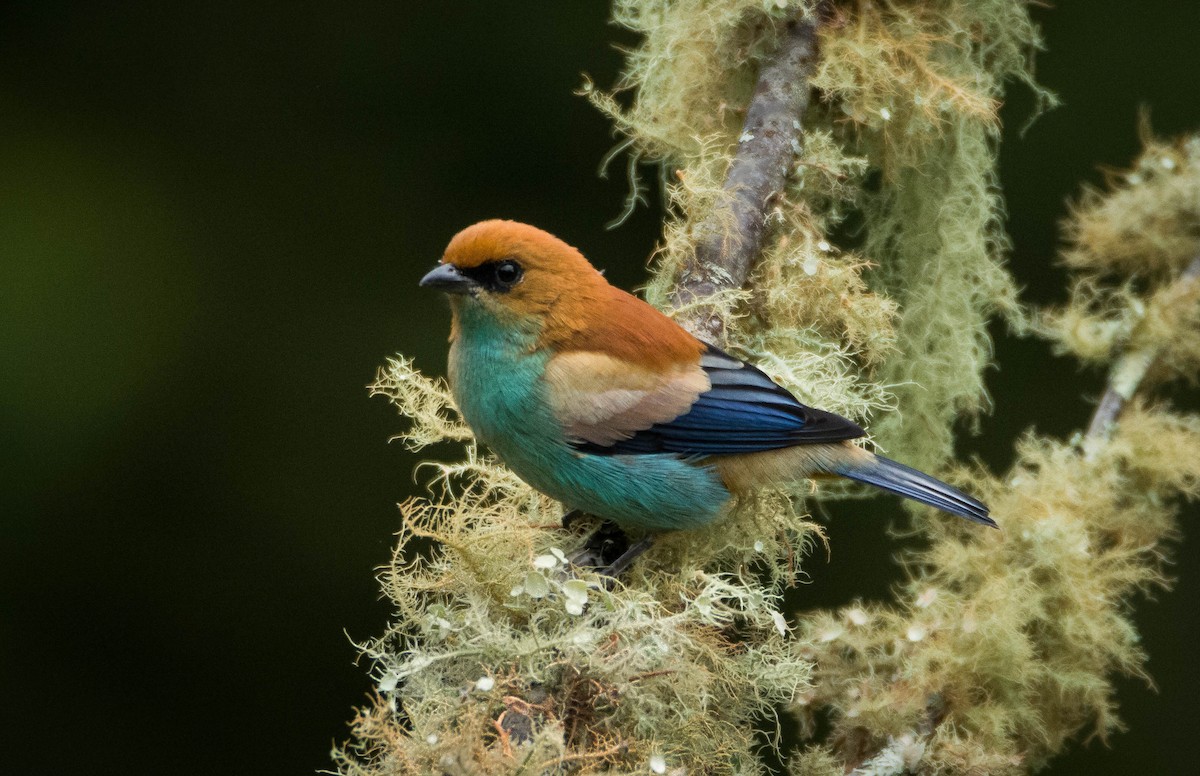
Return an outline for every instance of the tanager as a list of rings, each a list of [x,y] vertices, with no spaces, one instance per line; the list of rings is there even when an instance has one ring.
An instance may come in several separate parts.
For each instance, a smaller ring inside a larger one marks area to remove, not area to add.
[[[475,435],[525,482],[569,507],[644,533],[700,528],[722,515],[737,496],[764,486],[784,485],[812,477],[836,475],[867,484],[994,528],[985,504],[936,478],[873,453],[852,442],[866,434],[860,426],[838,415],[806,406],[759,369],[699,339],[652,306],[611,284],[573,247],[543,230],[513,221],[491,220],[471,225],[452,238],[438,266],[423,277],[419,285],[448,293],[452,313],[448,376],[458,408]]]

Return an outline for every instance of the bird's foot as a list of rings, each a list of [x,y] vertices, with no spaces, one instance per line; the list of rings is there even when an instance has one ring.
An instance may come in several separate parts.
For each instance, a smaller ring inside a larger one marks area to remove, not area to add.
[[[571,565],[582,568],[596,570],[608,567],[628,549],[630,542],[628,538],[616,524],[608,521],[602,521],[589,535],[582,546],[568,554],[567,558]],[[571,519],[572,527],[578,524],[583,515]]]
[[[605,584],[606,588],[611,589],[617,578],[628,569],[632,562],[653,545],[654,536],[649,535],[633,543],[619,526],[609,521],[603,521],[588,537],[582,547],[567,555],[568,562],[574,567],[594,570],[601,575],[608,578]],[[577,510],[564,516],[564,527],[574,527],[585,515]]]
[[[652,534],[644,537],[628,547],[625,551],[605,568],[599,571],[600,575],[606,577],[605,587],[611,590],[618,577],[641,555],[652,546],[655,538]]]

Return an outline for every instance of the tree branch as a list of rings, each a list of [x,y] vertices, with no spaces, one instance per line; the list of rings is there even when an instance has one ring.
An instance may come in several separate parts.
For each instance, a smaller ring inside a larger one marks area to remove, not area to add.
[[[1126,403],[1133,397],[1145,376],[1156,364],[1162,352],[1159,348],[1133,350],[1122,354],[1110,369],[1106,390],[1091,419],[1083,441],[1085,454],[1090,458],[1108,437]],[[1181,274],[1176,282],[1179,286],[1189,286],[1200,281],[1200,255],[1196,255]]]
[[[719,342],[724,335],[724,322],[705,299],[722,290],[742,287],[761,249],[769,207],[783,187],[793,158],[801,152],[801,121],[809,103],[809,82],[817,57],[817,19],[790,21],[775,53],[763,63],[735,154],[723,186],[727,206],[714,210],[697,228],[699,237],[693,258],[684,266],[669,299],[673,307],[698,304],[681,322],[703,339]],[[828,3],[819,3],[816,15],[824,16]]]
[[[918,730],[909,732],[897,738],[889,739],[888,744],[868,759],[854,765],[852,769],[847,764],[848,776],[898,776],[915,771],[925,753],[929,743],[937,729],[945,719],[947,710],[944,698],[940,693],[933,693],[927,699],[926,712]]]

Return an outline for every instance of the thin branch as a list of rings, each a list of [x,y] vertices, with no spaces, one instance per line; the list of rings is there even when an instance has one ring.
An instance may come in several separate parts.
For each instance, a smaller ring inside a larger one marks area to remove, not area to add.
[[[726,205],[709,215],[697,228],[699,237],[693,257],[683,268],[671,294],[671,304],[676,307],[701,303],[682,322],[701,338],[719,342],[723,338],[724,322],[703,300],[720,291],[742,287],[762,246],[768,209],[784,185],[794,157],[801,153],[801,121],[809,103],[809,83],[817,58],[817,19],[790,21],[775,53],[763,63],[735,154],[723,186]],[[820,3],[816,15],[823,14],[828,3]]]
[[[1107,438],[1128,401],[1134,396],[1144,378],[1157,363],[1161,354],[1160,348],[1130,350],[1121,355],[1110,370],[1105,392],[1091,419],[1083,441],[1084,453],[1090,458]],[[1176,283],[1183,287],[1200,282],[1200,255],[1196,255],[1180,275]]]
[[[890,739],[887,745],[868,759],[855,765],[848,772],[848,776],[898,776],[915,771],[926,751],[928,744],[946,716],[947,710],[944,698],[940,693],[933,693],[927,699],[925,715],[917,731],[904,734],[898,738]]]

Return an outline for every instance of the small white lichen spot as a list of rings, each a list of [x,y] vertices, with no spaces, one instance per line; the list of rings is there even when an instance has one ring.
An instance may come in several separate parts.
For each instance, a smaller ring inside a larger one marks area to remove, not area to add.
[[[524,593],[524,587],[518,584],[510,590],[510,596],[514,597],[519,596]]]
[[[786,636],[788,631],[788,627],[785,619],[782,614],[777,611],[771,610],[770,615],[777,630],[781,636]]]
[[[1160,163],[1163,168],[1167,170],[1174,170],[1176,166],[1176,163],[1174,159],[1170,157],[1165,157],[1161,159]]]
[[[832,641],[840,637],[844,633],[841,627],[833,627],[825,629],[818,633],[818,641],[825,643]]]
[[[548,580],[540,572],[530,572],[526,577],[524,581],[524,592],[534,599],[541,599],[550,593]]]
[[[655,774],[665,774],[667,769],[665,758],[659,755],[653,755],[649,761],[649,767],[651,772]]]
[[[549,551],[559,562],[565,564],[567,561],[566,557],[562,550],[556,547],[552,547]]]
[[[824,252],[828,252],[832,250],[832,246],[829,242],[825,240],[820,240],[817,245],[818,249]]]
[[[495,683],[493,678],[489,676],[484,676],[475,681],[475,689],[480,692],[490,692],[494,687]]]
[[[1143,179],[1141,175],[1136,173],[1134,173],[1127,176],[1126,181],[1131,185],[1137,185],[1142,183]]]
[[[436,745],[439,739],[436,734],[431,734],[427,736],[426,741],[429,745]]]
[[[762,540],[756,540],[754,544],[754,548],[755,552],[759,552],[760,553],[764,551],[764,544]]]
[[[919,608],[927,608],[935,602],[938,596],[938,592],[936,588],[927,588],[916,598],[915,605]]]
[[[806,275],[811,276],[816,275],[819,269],[820,263],[815,256],[809,256],[803,261],[802,268]]]
[[[381,678],[378,685],[380,692],[386,693],[394,691],[398,685],[399,677],[395,672],[390,671]]]
[[[879,114],[884,121],[888,121],[891,119],[892,115],[889,109],[885,107],[880,109]]]
[[[744,143],[754,139],[755,136],[751,133],[745,131],[739,138],[738,143]]]
[[[924,742],[917,739],[911,734],[904,734],[897,743],[900,745],[900,754],[907,772],[916,772],[925,752],[926,747]]]
[[[574,615],[579,615],[583,613],[584,608],[588,601],[588,597],[589,593],[587,584],[581,580],[573,579],[564,583],[562,588],[565,599],[565,608],[568,613]]]
[[[906,638],[911,642],[918,642],[924,639],[927,634],[925,628],[919,625],[913,625],[906,631]]]
[[[558,558],[551,554],[543,554],[534,558],[533,563],[534,567],[540,569],[551,569],[556,567],[559,562]]]
[[[851,623],[857,626],[861,626],[867,624],[869,618],[866,612],[862,608],[855,607],[847,611],[846,617]]]

